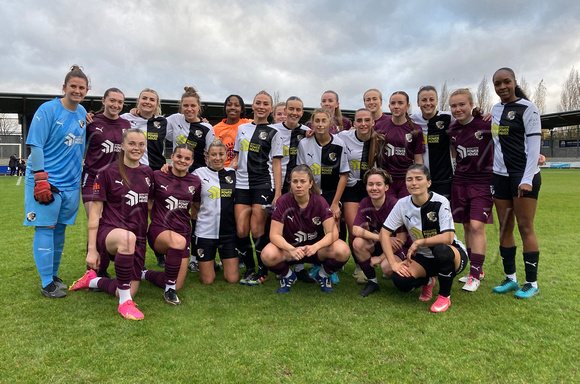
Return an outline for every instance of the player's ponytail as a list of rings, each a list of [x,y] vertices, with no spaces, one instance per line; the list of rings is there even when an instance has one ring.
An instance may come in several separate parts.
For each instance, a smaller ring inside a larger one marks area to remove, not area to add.
[[[200,108],[199,109],[198,115],[197,117],[201,118],[202,108],[201,99],[199,94],[196,89],[192,86],[187,86],[183,88],[185,92],[182,94],[180,103],[179,108],[179,113],[183,113],[182,108],[183,99],[186,98],[195,98],[197,101]]]
[[[90,82],[87,76],[83,71],[81,67],[75,64],[75,65],[71,66],[70,70],[65,77],[64,81],[64,85],[67,85],[70,79],[73,78],[79,78],[85,80],[88,91],[90,88]]]

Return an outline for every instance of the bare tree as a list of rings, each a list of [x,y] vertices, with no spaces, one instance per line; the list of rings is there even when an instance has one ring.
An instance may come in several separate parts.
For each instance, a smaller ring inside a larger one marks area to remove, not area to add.
[[[518,84],[520,88],[525,94],[528,98],[531,97],[531,90],[530,85],[527,81],[523,75],[518,82],[517,80],[517,86]]]
[[[19,127],[17,118],[12,117],[11,118],[9,114],[0,113],[0,135],[12,135],[16,133],[17,133]]]
[[[280,90],[279,92],[278,90],[274,92],[272,96],[273,100],[273,106],[275,106],[279,103],[283,101],[281,98]]]
[[[439,94],[439,110],[442,111],[448,111],[449,109],[449,91],[447,85],[447,81],[445,81],[443,85]]]
[[[537,106],[540,113],[540,114],[544,114],[546,109],[546,94],[547,90],[542,79],[539,83],[535,91],[533,100],[536,105]]]
[[[567,80],[564,82],[563,87],[561,94],[561,100],[557,110],[561,111],[565,111],[580,110],[580,77],[578,71],[573,67],[569,75]]]
[[[492,102],[491,97],[490,90],[487,77],[485,74],[478,87],[476,98],[476,103],[483,111],[485,113],[490,111],[492,106]]]

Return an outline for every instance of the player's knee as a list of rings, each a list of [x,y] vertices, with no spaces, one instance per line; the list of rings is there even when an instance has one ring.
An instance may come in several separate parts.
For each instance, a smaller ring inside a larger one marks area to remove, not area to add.
[[[346,262],[349,259],[350,255],[350,249],[348,245],[343,241],[341,240],[337,240],[334,244],[334,251],[336,256],[335,259],[342,262]]]
[[[394,284],[400,291],[404,292],[408,292],[416,288],[417,286],[417,279],[413,277],[404,277],[400,275],[397,273],[393,273],[392,275],[392,279]]]
[[[451,247],[445,244],[438,244],[433,248],[432,252],[434,257],[439,264],[443,264],[452,263],[454,259],[455,256],[453,251]]]

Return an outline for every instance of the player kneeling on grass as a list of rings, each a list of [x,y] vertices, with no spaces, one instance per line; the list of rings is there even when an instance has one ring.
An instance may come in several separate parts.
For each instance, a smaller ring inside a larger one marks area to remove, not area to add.
[[[360,203],[353,225],[352,234],[355,238],[353,242],[354,253],[360,267],[367,279],[367,283],[364,289],[359,292],[361,296],[365,297],[379,290],[379,287],[374,267],[380,265],[383,273],[390,278],[392,274],[392,269],[381,247],[379,234],[383,224],[397,202],[394,196],[386,194],[393,180],[387,171],[377,167],[373,167],[365,173],[363,179],[368,195]],[[404,260],[408,248],[406,231],[397,231],[390,240],[393,252],[400,260]]]
[[[186,276],[190,252],[191,230],[191,217],[190,210],[194,201],[199,201],[201,180],[196,176],[188,173],[188,169],[193,163],[194,155],[193,148],[187,144],[181,144],[176,146],[171,158],[173,165],[166,173],[160,170],[154,172],[155,183],[153,207],[151,213],[151,222],[148,232],[148,239],[150,247],[159,254],[166,255],[164,266],[165,272],[149,270],[143,271],[141,277],[160,287],[165,289],[164,298],[167,303],[178,306],[181,302],[176,293],[183,285]]]
[[[421,164],[414,164],[408,168],[406,176],[406,186],[410,195],[399,200],[384,223],[380,235],[381,246],[393,271],[392,278],[396,287],[403,292],[408,292],[423,285],[423,290],[419,300],[426,301],[431,298],[433,288],[436,282],[433,276],[438,276],[440,284],[439,296],[431,308],[431,312],[443,312],[450,306],[450,293],[454,277],[464,269],[468,260],[464,245],[456,239],[453,221],[448,200],[437,193],[427,191],[432,181],[427,167]],[[405,261],[397,261],[392,250],[391,235],[395,230],[404,225],[413,240]]]
[[[272,221],[270,233],[270,243],[264,249],[262,253],[262,260],[269,269],[282,276],[277,293],[287,293],[297,278],[295,273],[289,269],[289,265],[301,263],[323,264],[315,278],[321,286],[321,290],[326,293],[334,292],[330,282],[329,276],[341,268],[347,262],[350,255],[350,250],[347,244],[338,238],[338,229],[332,213],[325,199],[320,196],[319,188],[314,182],[314,177],[309,167],[305,165],[299,165],[292,170],[290,178],[290,191],[279,198],[272,216]]]
[[[140,162],[147,145],[145,135],[140,129],[130,129],[123,132],[123,140],[119,160],[100,171],[95,181],[93,193],[97,196],[89,210],[87,255],[86,262],[91,269],[70,287],[71,291],[92,288],[98,288],[120,298],[118,312],[127,319],[139,320],[145,317],[132,300],[137,292],[141,278],[141,272],[144,268],[149,203],[153,203],[153,170]],[[99,267],[101,254],[107,252],[115,264],[116,279],[97,277],[95,272]]]

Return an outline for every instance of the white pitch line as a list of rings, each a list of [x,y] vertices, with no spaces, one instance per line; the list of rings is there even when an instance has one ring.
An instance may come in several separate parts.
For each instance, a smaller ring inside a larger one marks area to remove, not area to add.
[[[17,182],[16,181],[16,186],[19,186],[21,182],[22,177],[20,176],[19,175]]]

